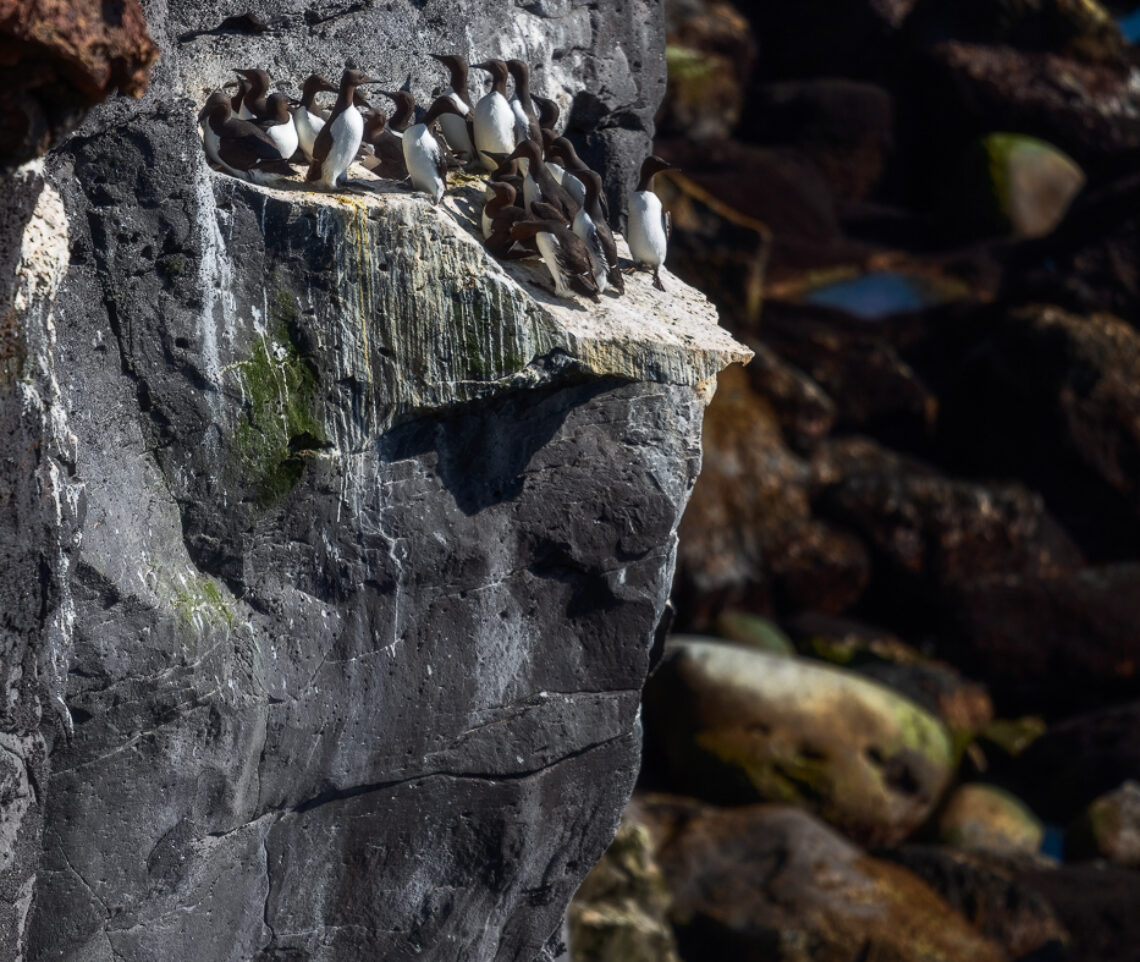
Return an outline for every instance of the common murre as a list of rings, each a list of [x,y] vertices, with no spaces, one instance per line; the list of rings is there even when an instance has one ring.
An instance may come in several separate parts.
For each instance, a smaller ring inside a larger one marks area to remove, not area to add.
[[[568,223],[572,222],[579,206],[568,192],[557,181],[545,165],[541,146],[533,140],[524,140],[510,155],[511,159],[527,160],[528,166],[523,186],[524,205],[528,210],[535,201],[544,201],[554,206],[565,218]]]
[[[338,88],[322,76],[313,74],[304,81],[301,101],[292,111],[300,148],[311,163],[316,136],[327,121],[317,111],[315,103],[316,94],[320,92],[336,92]]]
[[[299,136],[290,109],[290,98],[283,93],[274,93],[267,98],[265,114],[257,119],[257,126],[267,134],[277,147],[283,159],[290,160],[297,151],[299,144]]]
[[[590,253],[594,276],[600,292],[604,292],[610,284],[619,292],[624,292],[624,279],[619,266],[616,244],[601,206],[602,183],[600,175],[590,169],[579,172],[585,183],[585,202],[573,221],[572,229],[585,242]]]
[[[228,99],[222,98],[212,103],[205,120],[215,140],[217,160],[222,169],[233,176],[266,185],[281,177],[293,175],[295,171],[281,155],[273,141],[253,123],[234,116]],[[210,148],[208,140],[206,148],[208,155]]]
[[[452,151],[466,156],[469,161],[475,158],[475,148],[472,138],[472,113],[474,109],[468,90],[468,76],[469,68],[466,58],[459,55],[449,55],[429,54],[448,69],[450,76],[450,87],[441,94],[450,98],[457,108],[461,116],[448,113],[443,115],[439,119],[444,137]]]
[[[314,145],[313,156],[306,178],[308,182],[319,181],[334,190],[359,151],[363,133],[363,119],[354,104],[354,95],[358,85],[380,82],[369,77],[361,70],[349,68],[343,72],[336,103],[328,120],[317,135]]]
[[[510,228],[510,240],[519,241],[534,238],[544,261],[553,279],[556,295],[562,297],[572,297],[575,290],[597,301],[598,289],[592,273],[590,257],[584,242],[565,225],[556,220],[527,219],[515,222]]]
[[[523,60],[512,59],[505,62],[514,83],[514,92],[509,102],[515,118],[516,141],[531,139],[541,143],[541,135],[536,108],[532,99],[529,87],[530,79],[529,67]]]
[[[254,119],[264,114],[266,110],[266,101],[271,81],[270,75],[266,71],[259,69],[245,69],[235,68],[235,72],[244,79],[239,88],[242,97],[239,112],[239,119]]]
[[[479,153],[479,158],[485,169],[493,170],[499,165],[484,152],[511,153],[516,145],[514,114],[506,98],[506,79],[509,73],[506,64],[500,60],[488,60],[473,66],[491,74],[493,82],[492,90],[478,100],[474,108],[473,119],[475,145]]]
[[[222,166],[222,162],[218,154],[219,138],[212,128],[208,121],[208,117],[215,106],[222,103],[229,105],[232,113],[232,98],[226,94],[224,89],[217,89],[211,93],[198,115],[197,120],[202,129],[204,149],[210,162],[216,166]]]
[[[493,181],[488,184],[492,193],[492,198],[485,205],[483,214],[485,242],[487,249],[495,256],[504,259],[511,259],[526,256],[533,252],[523,247],[517,246],[510,236],[511,227],[517,222],[528,219],[527,213],[520,207],[516,205],[516,191],[510,184]]]
[[[637,187],[630,198],[627,237],[631,254],[636,262],[653,269],[654,285],[661,290],[665,290],[659,275],[659,270],[665,259],[670,228],[669,218],[663,208],[660,200],[652,189],[652,181],[655,173],[675,167],[656,155],[650,155],[643,162]]]
[[[427,193],[432,199],[433,205],[438,204],[446,189],[447,165],[443,150],[430,129],[437,119],[449,114],[462,116],[450,97],[442,96],[435,100],[422,122],[411,125],[403,134],[403,151],[405,162],[414,189]]]

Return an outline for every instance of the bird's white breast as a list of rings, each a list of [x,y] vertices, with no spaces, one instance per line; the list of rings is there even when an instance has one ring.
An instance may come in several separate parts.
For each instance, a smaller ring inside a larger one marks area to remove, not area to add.
[[[628,242],[632,256],[639,263],[653,267],[657,267],[664,263],[667,249],[667,243],[662,204],[654,192],[646,190],[634,192],[631,198],[628,222]]]
[[[309,112],[304,106],[299,106],[294,113],[294,121],[298,136],[299,145],[307,157],[311,160],[316,137],[325,124],[324,119]]]
[[[444,191],[444,183],[438,172],[440,148],[438,143],[429,131],[425,124],[413,124],[404,132],[403,141],[404,157],[414,188],[428,193],[434,204],[438,202]]]
[[[509,153],[514,150],[515,142],[514,115],[505,97],[494,90],[479,100],[475,107],[473,122],[477,149],[481,151],[490,151],[498,153]],[[481,159],[487,169],[494,170],[499,165],[484,155]]]
[[[273,125],[266,130],[266,132],[277,148],[283,159],[289,160],[298,149],[299,139],[298,132],[292,118],[286,123]]]
[[[361,144],[363,132],[363,120],[357,109],[351,105],[332,121],[332,129],[333,143],[322,167],[322,179],[329,187],[335,187],[337,181],[344,173],[355,157]]]

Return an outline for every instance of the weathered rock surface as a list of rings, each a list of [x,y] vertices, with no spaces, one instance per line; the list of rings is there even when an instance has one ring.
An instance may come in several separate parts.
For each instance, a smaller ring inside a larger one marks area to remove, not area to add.
[[[713,962],[720,959],[775,960],[779,962],[848,962],[853,958],[924,962],[998,962],[1005,954],[976,931],[920,879],[896,865],[870,857],[805,812],[781,806],[753,806],[730,810],[701,809],[651,797],[646,803],[647,815],[657,826],[658,858],[673,897],[671,914],[685,962]]]
[[[36,337],[22,378],[3,380],[3,434],[4,482],[4,580],[4,668],[29,693],[13,731],[21,764],[4,773],[4,795],[26,816],[6,847],[4,958],[183,962],[424,958],[474,960],[543,958],[571,894],[611,837],[638,768],[637,702],[671,580],[677,523],[698,469],[700,417],[719,367],[749,355],[716,327],[709,303],[667,274],[668,296],[635,274],[624,297],[598,306],[555,301],[536,267],[495,265],[469,231],[477,187],[436,209],[407,191],[367,189],[343,194],[253,187],[208,170],[193,120],[205,91],[253,61],[292,81],[352,57],[393,77],[411,69],[420,96],[440,81],[428,50],[522,54],[540,64],[538,89],[563,98],[588,85],[615,119],[596,141],[618,186],[643,148],[661,77],[660,14],[639,2],[606,12],[560,4],[509,11],[473,2],[447,8],[263,4],[266,29],[250,32],[234,2],[157,6],[150,28],[165,51],[149,94],[96,111],[48,168],[69,230],[48,263],[54,279],[18,317],[12,358]],[[45,309],[55,284],[56,349],[50,350]],[[78,517],[71,468],[86,487],[87,519]],[[51,634],[65,618],[75,652]],[[54,716],[75,731],[51,742]],[[28,384],[40,390],[41,408],[25,405]],[[61,387],[52,401],[51,362]]]
[[[951,775],[951,742],[942,724],[905,698],[852,673],[797,658],[763,652],[729,644],[692,640],[672,645],[646,692],[646,738],[665,759],[669,788],[722,804],[774,801],[795,803],[810,809],[854,839],[867,844],[893,844],[902,840],[929,815]]]

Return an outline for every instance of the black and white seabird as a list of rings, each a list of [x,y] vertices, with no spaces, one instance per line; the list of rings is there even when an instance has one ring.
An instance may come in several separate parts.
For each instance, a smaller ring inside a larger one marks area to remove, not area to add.
[[[290,160],[297,151],[299,144],[299,138],[290,109],[290,98],[283,93],[274,93],[267,98],[265,114],[257,119],[257,125],[267,134],[277,147],[283,159]]]
[[[449,97],[441,96],[435,100],[422,122],[411,125],[403,134],[403,153],[413,188],[426,193],[431,197],[433,205],[438,204],[446,189],[447,163],[442,147],[430,131],[435,121],[445,115],[463,116]]]
[[[312,161],[313,149],[316,137],[326,121],[317,110],[315,98],[319,92],[335,92],[339,89],[324,77],[314,74],[307,78],[303,86],[301,102],[292,111],[300,147],[308,160]]]
[[[541,143],[541,135],[536,108],[532,99],[529,87],[530,79],[529,67],[523,60],[512,59],[505,62],[514,83],[514,92],[509,102],[515,118],[516,141],[531,139]]]
[[[533,237],[554,281],[556,296],[571,298],[575,290],[593,299],[598,300],[598,288],[591,271],[590,257],[585,245],[567,226],[555,220],[528,219],[513,223],[509,235],[512,240],[521,241]]]
[[[473,105],[468,90],[468,76],[469,68],[466,58],[459,55],[449,55],[429,54],[449,70],[451,87],[441,95],[451,98],[461,116],[448,113],[443,115],[439,119],[443,135],[452,151],[473,160],[475,153],[475,147],[472,139]]]
[[[585,202],[576,215],[572,227],[575,233],[585,242],[590,253],[594,276],[600,292],[604,292],[610,284],[620,292],[624,292],[624,279],[620,270],[616,245],[601,205],[602,183],[600,175],[590,169],[580,171],[580,175],[585,181]]]
[[[379,177],[399,182],[409,178],[403,152],[403,134],[390,129],[389,119],[383,111],[371,109],[364,116],[364,126],[363,143],[370,145],[374,155],[370,158],[365,158],[363,162],[366,167]]]
[[[492,90],[485,95],[476,103],[473,118],[475,145],[479,153],[479,158],[486,170],[493,170],[499,165],[484,152],[510,153],[516,145],[514,114],[506,98],[506,80],[509,72],[504,61],[491,59],[472,66],[490,73],[493,80]]]
[[[251,122],[235,117],[228,99],[223,98],[212,105],[205,120],[214,139],[217,160],[222,169],[233,176],[256,183],[265,184],[296,173],[286,160],[282,158],[275,144],[261,129]],[[207,141],[207,154],[211,150]]]
[[[591,170],[578,155],[574,146],[566,137],[556,137],[547,149],[548,156],[553,155],[560,163],[563,176],[559,179],[562,185],[580,205],[585,203],[585,186],[581,174]],[[602,200],[604,207],[604,196]]]
[[[556,130],[560,115],[560,108],[554,100],[532,94],[532,100],[538,110],[538,121],[541,130],[547,130],[551,131],[552,136],[556,136]]]
[[[356,156],[362,141],[363,129],[363,118],[354,104],[354,96],[358,85],[377,82],[358,69],[346,69],[342,76],[337,99],[329,119],[319,132],[314,143],[313,156],[306,178],[310,182],[319,181],[334,190]]]
[[[255,119],[263,115],[266,110],[266,102],[271,81],[270,75],[266,71],[259,69],[243,69],[235,68],[235,72],[243,78],[243,82],[240,87],[242,97],[239,113],[240,119]]]
[[[198,122],[202,127],[204,148],[210,162],[214,165],[220,167],[222,163],[218,154],[219,138],[208,122],[208,118],[214,107],[223,103],[229,105],[232,113],[232,98],[224,92],[224,88],[213,91],[198,114]]]
[[[513,159],[525,160],[529,163],[524,181],[524,205],[528,210],[535,201],[542,201],[552,204],[565,218],[567,223],[571,223],[579,206],[572,197],[557,181],[545,165],[542,150],[539,144],[531,140],[521,142],[510,156]]]
[[[674,169],[672,165],[656,155],[651,155],[643,162],[637,187],[630,199],[627,238],[633,259],[638,263],[653,269],[654,285],[661,290],[666,290],[660,279],[659,270],[665,260],[670,227],[668,215],[663,209],[661,202],[652,189],[652,181],[655,174],[663,170]]]

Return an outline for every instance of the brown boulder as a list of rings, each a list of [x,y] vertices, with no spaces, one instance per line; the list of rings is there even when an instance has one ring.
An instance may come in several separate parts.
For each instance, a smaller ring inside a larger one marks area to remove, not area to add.
[[[947,593],[948,617],[941,628],[945,655],[976,677],[985,678],[1003,711],[1038,711],[1050,716],[1090,709],[1108,701],[1140,696],[1140,648],[1137,644],[1136,625],[1140,623],[1140,564],[1131,563],[1081,569],[1068,575],[995,575],[960,584]]]
[[[759,806],[723,811],[689,807],[651,798],[644,803],[648,818],[657,820],[658,857],[673,898],[671,915],[685,962],[762,962],[849,962],[853,959],[873,959],[877,962],[993,962],[1006,958],[999,948],[977,932],[925,883],[899,866],[872,858],[806,813],[786,807]]]
[[[666,136],[680,136],[696,140],[721,139],[729,137],[740,118],[745,89],[756,54],[756,44],[747,21],[735,7],[723,0],[672,0],[665,7],[668,80],[666,95],[657,123],[659,132]]]
[[[1048,900],[1038,891],[1018,881],[1018,874],[1031,869],[1033,862],[960,851],[939,846],[906,844],[900,848],[882,853],[882,857],[903,866],[921,878],[979,930],[984,936],[1001,946],[1010,957],[1020,959],[1034,952],[1065,945],[1069,940],[1068,934]]]
[[[681,525],[678,570],[679,607],[690,628],[706,629],[719,609],[728,606],[764,611],[776,606],[811,607],[826,611],[841,611],[858,598],[867,579],[867,561],[860,542],[811,518],[808,484],[810,473],[807,464],[786,448],[773,407],[750,386],[748,373],[734,365],[720,374],[718,390],[705,416],[703,467]]]
[[[768,401],[776,415],[784,437],[797,452],[810,452],[830,433],[836,414],[834,403],[818,384],[798,368],[786,361],[764,344],[745,337],[744,342],[754,351],[754,356],[747,369],[753,389]]]
[[[149,73],[160,52],[149,36],[139,0],[119,0],[98,5],[82,0],[0,0],[0,168],[15,166],[40,155],[74,128],[88,109],[117,90],[140,97],[149,82]]]
[[[1081,564],[1080,553],[1046,510],[1041,497],[1017,484],[981,484],[949,479],[927,469],[907,470],[906,463],[895,463],[872,452],[863,465],[848,452],[843,476],[824,488],[820,501],[822,515],[857,532],[875,551],[885,570],[875,569],[876,578],[886,575],[896,586],[938,590],[943,586],[991,573],[1059,574]]]

